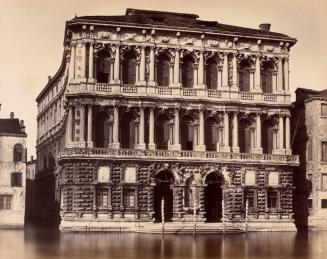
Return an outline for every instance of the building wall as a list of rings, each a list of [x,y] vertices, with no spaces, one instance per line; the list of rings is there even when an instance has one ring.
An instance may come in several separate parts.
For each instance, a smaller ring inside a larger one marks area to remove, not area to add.
[[[13,162],[14,145],[18,143],[22,144],[25,150],[26,144],[26,137],[13,136],[1,135],[0,138],[0,195],[8,195],[12,196],[11,210],[0,210],[0,226],[5,226],[20,227],[24,226],[25,207],[26,173],[26,166],[25,161],[19,162]],[[11,182],[11,172],[22,172],[22,186],[18,187],[12,187]]]

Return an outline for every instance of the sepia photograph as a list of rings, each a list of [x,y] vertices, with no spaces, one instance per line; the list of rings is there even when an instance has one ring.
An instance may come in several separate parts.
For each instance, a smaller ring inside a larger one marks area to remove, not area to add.
[[[251,0],[176,0],[171,2],[162,0],[69,0],[0,0],[1,53],[0,73],[0,259],[87,259],[122,258],[139,259],[220,258],[327,259],[327,43],[327,2],[323,0],[277,0],[273,1]]]

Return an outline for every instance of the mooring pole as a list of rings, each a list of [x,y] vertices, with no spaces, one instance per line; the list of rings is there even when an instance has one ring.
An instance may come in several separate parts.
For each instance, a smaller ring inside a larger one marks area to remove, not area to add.
[[[248,205],[249,207],[248,203],[248,199],[246,199],[245,214],[245,230],[247,234],[248,230],[248,219],[249,221],[248,216]]]
[[[165,209],[164,198],[163,196],[161,203],[161,209],[162,225],[162,235],[164,235],[165,225],[165,217],[164,213]]]
[[[193,215],[194,229],[194,235],[196,235],[196,217],[197,203],[195,197],[193,200],[194,208]]]
[[[223,194],[222,205],[222,216],[223,230],[223,234],[225,235],[226,228],[225,215],[225,207],[224,196]]]

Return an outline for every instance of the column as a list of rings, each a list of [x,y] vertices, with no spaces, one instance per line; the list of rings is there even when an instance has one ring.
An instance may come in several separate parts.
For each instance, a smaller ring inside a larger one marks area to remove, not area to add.
[[[119,127],[119,111],[117,106],[115,106],[114,109],[114,116],[113,133],[113,141],[112,148],[114,149],[118,149],[120,148],[120,144],[118,139]]]
[[[284,60],[284,86],[285,92],[289,92],[289,60],[290,59],[286,58]]]
[[[92,105],[88,105],[88,116],[87,137],[87,147],[93,147],[92,134],[92,130],[93,124],[92,126],[93,122],[92,124],[93,118],[93,114]]]
[[[260,56],[258,55],[256,56],[255,71],[255,90],[256,92],[260,92],[262,91],[261,88],[261,77],[260,60]]]
[[[156,148],[156,144],[154,142],[154,108],[151,107],[149,113],[149,141],[148,148],[151,150],[155,150]]]
[[[150,50],[150,63],[149,80],[149,85],[155,85],[154,76],[155,64],[154,51],[154,47],[151,47]]]
[[[90,42],[89,49],[89,66],[88,81],[90,82],[94,82],[94,74],[93,67],[94,63],[93,56],[94,52],[93,47],[93,42]]]
[[[198,65],[195,65],[194,63],[193,68],[193,86],[194,88],[198,87]]]
[[[258,113],[256,116],[256,136],[255,149],[253,149],[253,153],[257,153],[261,154],[263,153],[261,135],[261,114]]]
[[[286,115],[285,120],[285,145],[286,153],[287,155],[291,155],[290,138],[290,116],[288,115]]]
[[[66,130],[66,146],[69,147],[72,143],[72,129],[73,129],[72,125],[73,113],[72,115],[73,109],[72,111],[72,106],[69,106],[67,121]]]
[[[144,113],[144,108],[142,107],[140,107],[140,114],[139,131],[139,142],[137,146],[138,146],[138,149],[145,149],[146,146],[144,142],[144,126],[145,122]]]
[[[141,46],[141,53],[140,68],[140,83],[144,85],[145,83],[145,50],[144,46]]]
[[[279,116],[279,120],[278,137],[278,141],[279,147],[278,145],[279,153],[282,154],[284,153],[284,129],[283,116],[281,115]]]
[[[85,110],[84,105],[81,105],[79,109],[80,111],[80,145],[83,147],[85,147]]]
[[[221,90],[222,86],[222,71],[220,67],[217,69],[217,90]]]
[[[238,116],[237,112],[234,112],[233,115],[233,135],[232,152],[235,153],[239,153],[240,151],[238,141]]]
[[[171,147],[172,150],[181,150],[180,140],[179,139],[180,135],[179,128],[180,130],[179,114],[179,110],[177,109],[175,109],[174,124],[174,143]]]
[[[115,53],[114,68],[114,79],[115,83],[119,83],[120,79],[120,57],[119,53],[120,49],[119,50],[119,45],[116,45]]]
[[[223,67],[222,76],[222,83],[223,88],[227,89],[228,87],[228,53],[225,52],[224,55]]]
[[[206,150],[206,146],[204,144],[204,112],[205,111],[201,110],[199,112],[199,126],[198,135],[199,133],[198,139],[199,141],[197,146],[196,147],[196,151],[204,151]]]
[[[233,69],[232,76],[232,87],[234,91],[238,91],[238,84],[237,80],[238,76],[237,67],[237,53],[233,53],[232,64]]]
[[[169,85],[172,86],[174,82],[173,77],[174,71],[174,67],[175,66],[171,65],[169,67]]]
[[[198,83],[199,87],[204,88],[204,55],[203,51],[200,51],[199,63],[198,70]]]
[[[221,148],[222,152],[230,152],[229,139],[229,117],[227,112],[225,112],[224,115],[224,146]]]
[[[71,46],[70,65],[69,63],[69,78],[71,79],[75,79],[75,62],[76,48],[76,44],[73,42]]]
[[[254,79],[254,73],[255,71],[251,68],[249,72],[250,72],[250,80],[249,84],[250,82],[250,87],[249,91],[252,92],[255,90]]]
[[[279,58],[278,61],[278,82],[277,91],[279,92],[283,91],[283,71],[282,62],[282,58]]]
[[[84,79],[86,78],[86,72],[85,74],[86,68],[86,46],[85,42],[82,42],[82,53],[81,68],[81,78]]]
[[[180,75],[179,77],[179,69],[180,71],[179,65],[180,61],[179,60],[179,49],[176,49],[175,53],[174,66],[174,84],[179,86],[179,81],[180,83],[179,79]]]

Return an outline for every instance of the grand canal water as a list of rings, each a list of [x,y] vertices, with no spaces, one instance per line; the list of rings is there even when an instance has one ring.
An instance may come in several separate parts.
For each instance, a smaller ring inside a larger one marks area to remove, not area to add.
[[[41,259],[56,258],[64,259],[68,258],[81,259],[88,258],[92,259],[113,258],[152,258],[156,259],[163,258],[249,258],[253,259],[260,258],[304,258],[323,259],[327,258],[327,232],[291,233],[257,233],[221,235],[199,235],[194,238],[192,235],[166,235],[163,237],[157,234],[105,233],[61,233],[57,230],[41,229],[28,229],[24,230],[0,230],[0,259],[18,259],[22,258],[31,259]]]

